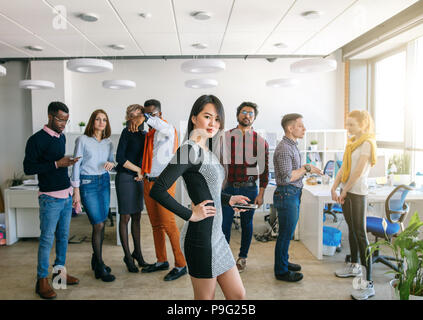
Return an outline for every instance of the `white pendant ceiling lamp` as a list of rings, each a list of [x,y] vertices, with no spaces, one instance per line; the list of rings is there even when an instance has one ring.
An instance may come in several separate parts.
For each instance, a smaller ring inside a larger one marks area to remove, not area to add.
[[[226,66],[224,61],[217,59],[196,59],[192,60],[189,60],[181,64],[181,70],[188,73],[200,74],[198,73],[209,73],[218,72],[224,70],[225,70]]]
[[[117,90],[122,89],[131,89],[136,87],[136,83],[134,81],[128,80],[106,80],[102,82],[103,87],[107,89],[113,89]]]
[[[266,82],[266,86],[274,88],[289,87],[293,87],[299,84],[299,80],[298,79],[290,78],[279,78],[281,79],[276,79],[270,80]]]
[[[294,73],[307,73],[324,72],[328,72],[336,70],[337,66],[337,62],[333,59],[315,58],[307,59],[298,61],[290,65],[290,71]]]
[[[74,59],[68,60],[67,65],[67,69],[68,69],[75,72],[86,73],[98,73],[110,71],[113,71],[113,65],[111,62],[101,59],[85,58],[81,58],[79,59]]]
[[[0,76],[6,76],[7,72],[7,70],[4,66],[0,65]]]
[[[40,80],[21,80],[19,83],[19,87],[23,89],[37,90],[38,89],[50,89],[55,88],[55,84],[54,83],[50,81]]]
[[[209,79],[204,78],[200,79],[194,79],[185,81],[185,86],[189,88],[197,89],[212,88],[217,86],[218,84],[217,80],[213,79]]]

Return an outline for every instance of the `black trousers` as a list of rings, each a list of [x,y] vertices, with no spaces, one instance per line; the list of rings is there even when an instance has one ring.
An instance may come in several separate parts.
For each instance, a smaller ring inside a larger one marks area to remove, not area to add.
[[[342,206],[344,216],[348,226],[349,234],[349,242],[351,254],[351,263],[358,263],[358,256],[359,254],[361,263],[366,269],[366,280],[370,281],[372,280],[371,275],[372,267],[371,256],[367,260],[365,254],[369,252],[368,247],[369,243],[366,230],[367,196],[350,193],[348,193]]]

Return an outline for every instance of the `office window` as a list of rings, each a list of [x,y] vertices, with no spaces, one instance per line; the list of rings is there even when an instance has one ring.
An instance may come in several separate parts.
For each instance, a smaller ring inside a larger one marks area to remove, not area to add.
[[[414,139],[413,147],[419,149],[423,149],[423,126],[420,121],[423,121],[423,110],[422,106],[423,100],[423,92],[422,88],[423,80],[423,38],[421,38],[416,41],[415,58],[415,63],[412,92],[412,110],[413,116],[415,120]]]
[[[376,61],[374,65],[375,71],[374,105],[374,109],[376,136],[376,141],[399,142],[404,142],[405,91],[406,51],[401,51],[383,59]]]

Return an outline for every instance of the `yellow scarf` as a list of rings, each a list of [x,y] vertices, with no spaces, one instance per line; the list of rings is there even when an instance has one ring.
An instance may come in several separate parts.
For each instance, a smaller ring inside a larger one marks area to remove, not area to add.
[[[376,142],[375,138],[373,134],[363,134],[357,141],[354,137],[348,140],[343,158],[343,172],[341,181],[344,183],[347,181],[350,175],[351,168],[351,164],[352,160],[351,161],[352,152],[366,141],[368,141],[371,145],[371,158],[370,162],[373,167],[376,163]]]

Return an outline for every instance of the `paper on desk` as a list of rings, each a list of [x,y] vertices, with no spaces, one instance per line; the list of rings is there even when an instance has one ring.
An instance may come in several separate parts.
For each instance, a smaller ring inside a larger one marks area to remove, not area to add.
[[[9,189],[16,190],[35,190],[39,187],[38,186],[26,185],[19,185],[17,186],[13,186],[9,187]]]

